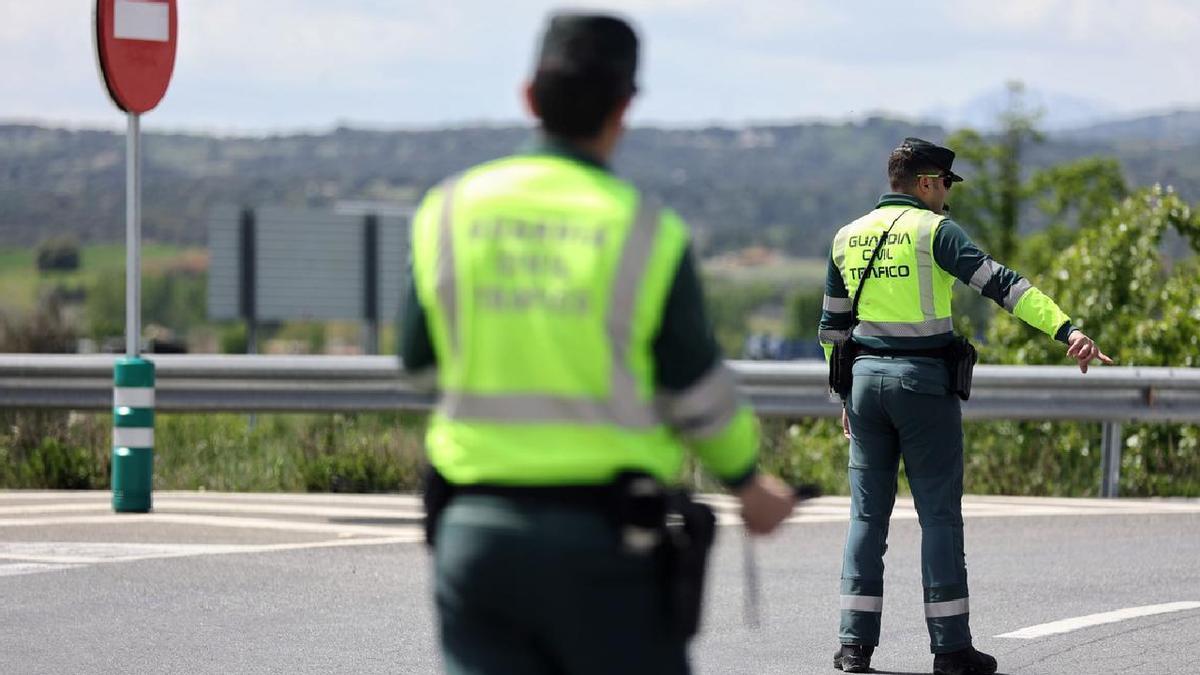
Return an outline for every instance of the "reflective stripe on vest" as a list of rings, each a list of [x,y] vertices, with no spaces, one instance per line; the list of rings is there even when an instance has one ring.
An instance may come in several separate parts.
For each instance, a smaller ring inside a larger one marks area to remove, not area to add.
[[[656,406],[663,418],[684,437],[700,440],[712,437],[725,430],[738,411],[741,402],[733,373],[723,362],[719,361],[693,385],[687,389],[679,392],[658,394]]]
[[[853,331],[855,335],[878,337],[924,337],[938,335],[953,331],[953,323],[950,317],[920,322],[885,322],[863,321],[858,324]]]
[[[933,221],[925,218],[918,224],[918,231],[916,251],[921,308],[926,323],[936,319],[934,288],[934,272],[932,252],[932,239]]]
[[[631,429],[643,430],[661,426],[663,422],[653,405],[640,399],[636,377],[627,366],[635,307],[640,285],[648,264],[658,232],[661,208],[650,200],[640,197],[635,220],[623,243],[605,320],[611,358],[610,384],[607,398],[599,399],[585,397],[530,394],[483,394],[453,390],[443,392],[438,410],[446,419],[516,423],[550,423],[609,424]],[[454,181],[446,185],[439,237],[438,296],[447,315],[452,346],[460,344],[458,321],[451,315],[455,307],[455,271],[452,264],[446,266],[443,261],[454,261],[451,219]]]
[[[1025,293],[1032,289],[1032,284],[1026,279],[1022,278],[1012,285],[1005,297],[1003,301],[1004,308],[1011,313],[1014,311],[1016,306]]]
[[[1007,270],[1004,266],[989,257],[979,267],[972,276],[969,282],[970,287],[982,294],[985,286],[998,274]],[[1002,300],[1002,304],[1007,311],[1012,312],[1023,295],[1031,289],[1033,285],[1026,279],[1022,278],[1012,285]]]
[[[823,295],[822,310],[832,313],[849,313],[852,309],[852,299],[848,297],[834,297]]]
[[[438,231],[438,248],[436,274],[438,300],[442,307],[448,327],[451,354],[458,355],[460,346],[458,321],[457,284],[452,228],[454,191],[461,176],[456,175],[444,181],[442,187],[443,199]]]

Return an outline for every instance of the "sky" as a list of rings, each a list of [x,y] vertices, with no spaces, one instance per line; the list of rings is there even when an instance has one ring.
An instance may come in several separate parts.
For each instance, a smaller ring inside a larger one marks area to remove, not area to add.
[[[632,19],[642,39],[641,94],[633,109],[631,123],[675,126],[856,118],[882,111],[909,117],[952,116],[1011,79],[1091,113],[1117,116],[1179,108],[1200,109],[1200,3],[1190,0],[914,0],[902,3],[873,0],[616,0],[566,5],[615,11]],[[519,0],[178,0],[180,37],[175,74],[165,100],[142,121],[146,129],[238,134],[330,129],[340,124],[378,128],[412,128],[520,122],[526,118],[519,94],[548,12],[562,4]],[[122,128],[124,119],[110,103],[97,75],[92,34],[92,0],[0,0],[0,119],[84,127]]]

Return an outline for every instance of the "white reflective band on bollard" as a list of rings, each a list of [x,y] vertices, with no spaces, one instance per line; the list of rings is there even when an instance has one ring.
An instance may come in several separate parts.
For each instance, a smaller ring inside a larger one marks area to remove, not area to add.
[[[115,387],[114,392],[113,407],[118,407],[141,408],[151,408],[155,407],[155,389],[148,387]]]
[[[152,448],[154,445],[154,428],[115,427],[113,430],[113,447],[118,448]]]

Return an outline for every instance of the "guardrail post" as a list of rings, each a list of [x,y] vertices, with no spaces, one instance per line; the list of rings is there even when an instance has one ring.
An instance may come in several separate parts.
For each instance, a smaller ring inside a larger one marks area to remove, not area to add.
[[[240,252],[239,267],[239,313],[245,322],[246,330],[246,354],[257,354],[257,336],[258,318],[256,298],[257,273],[256,256],[256,214],[252,208],[244,208],[241,213],[239,223]]]
[[[1122,447],[1122,424],[1118,422],[1106,421],[1103,425],[1101,449],[1102,454],[1100,495],[1104,498],[1118,498]]]
[[[378,296],[379,286],[378,263],[378,238],[379,220],[376,214],[367,214],[364,219],[363,302],[365,328],[364,353],[373,355],[379,353],[379,325]]]
[[[153,363],[136,356],[118,359],[114,368],[112,457],[112,502],[115,512],[149,512],[152,504],[155,387],[155,371]]]

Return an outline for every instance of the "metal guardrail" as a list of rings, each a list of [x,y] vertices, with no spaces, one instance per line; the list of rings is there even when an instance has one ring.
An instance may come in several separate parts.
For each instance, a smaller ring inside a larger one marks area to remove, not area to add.
[[[430,386],[403,375],[394,356],[151,355],[157,370],[156,408],[161,411],[203,412],[332,411],[428,409],[434,400]],[[1094,367],[1085,376],[1072,366],[980,366],[975,371],[973,398],[962,406],[967,419],[1200,422],[1200,368]],[[0,406],[108,410],[112,404],[113,355],[66,355],[0,354]],[[810,361],[784,362],[734,361],[730,363],[759,414],[768,417],[826,417],[839,415],[840,407],[826,395],[826,365]]]
[[[286,412],[428,410],[435,400],[430,384],[403,375],[395,357],[361,356],[153,355],[157,371],[156,410],[167,412]],[[1160,421],[1200,423],[1200,369],[1175,368],[1097,367],[1084,376],[1074,366],[979,366],[975,372],[973,398],[962,406],[965,419],[1053,420],[1095,421],[1104,423],[1102,495],[1115,495],[1119,469],[1121,422]],[[0,408],[111,409],[113,355],[46,355],[0,354]],[[835,417],[841,407],[827,396],[827,369],[822,362],[779,362],[735,361],[730,363],[757,412],[764,417]]]

